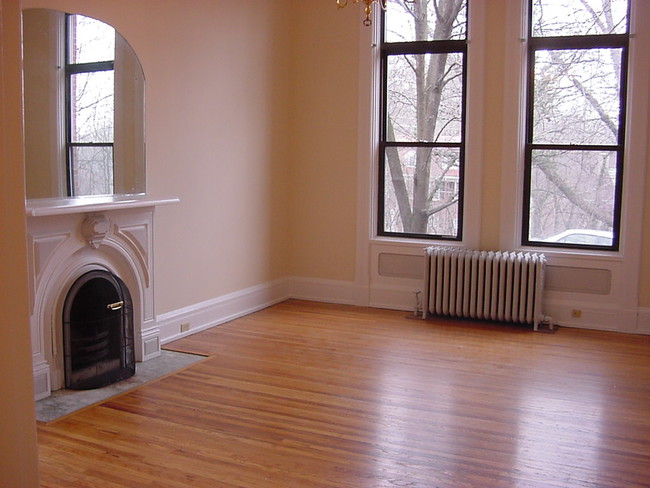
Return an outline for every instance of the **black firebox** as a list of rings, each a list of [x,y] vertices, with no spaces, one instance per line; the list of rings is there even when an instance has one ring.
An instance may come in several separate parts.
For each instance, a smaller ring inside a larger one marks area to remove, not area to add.
[[[105,270],[93,270],[79,277],[72,285],[65,299],[63,311],[63,326],[65,381],[66,388],[82,390],[102,387],[125,379],[135,374],[135,362],[133,308],[130,293],[120,278]]]

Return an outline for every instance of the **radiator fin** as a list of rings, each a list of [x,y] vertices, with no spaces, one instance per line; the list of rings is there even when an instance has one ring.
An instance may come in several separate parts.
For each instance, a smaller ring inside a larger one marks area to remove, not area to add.
[[[489,320],[532,324],[536,330],[543,317],[541,308],[546,260],[544,254],[501,251],[483,251],[434,246],[426,249],[425,284],[425,311],[430,314]]]

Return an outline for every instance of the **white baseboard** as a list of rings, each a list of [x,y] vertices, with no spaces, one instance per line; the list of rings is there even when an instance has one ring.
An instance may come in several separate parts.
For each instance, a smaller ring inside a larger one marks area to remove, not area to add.
[[[414,290],[394,289],[373,290],[370,294],[366,287],[359,287],[355,283],[341,280],[329,280],[295,277],[291,277],[256,286],[157,316],[157,325],[161,345],[166,344],[175,340],[252,313],[288,299],[295,299],[331,303],[366,306],[381,308],[403,310],[412,310],[414,301]],[[181,332],[181,324],[189,324],[189,330]]]
[[[641,326],[641,313],[639,308],[630,309],[609,305],[599,305],[595,303],[584,303],[577,305],[573,302],[568,302],[560,300],[545,300],[543,306],[544,314],[552,317],[555,324],[560,326],[598,330],[646,334],[650,333],[650,313],[646,317],[646,331]],[[572,317],[572,311],[577,308],[581,311],[580,317]]]
[[[408,288],[392,287],[374,287],[370,293],[370,307],[406,311],[413,311],[416,305],[416,292],[422,287],[413,286]]]
[[[287,279],[283,279],[255,286],[187,307],[157,316],[157,324],[160,330],[160,341],[163,345],[172,341],[235,319],[278,303],[290,298],[288,291],[289,283]],[[181,324],[189,324],[189,330],[181,332]]]
[[[641,307],[638,309],[637,322],[637,329],[638,333],[643,334],[650,334],[650,308],[646,307]]]
[[[650,308],[626,308],[614,305],[603,305],[593,301],[582,303],[577,307],[575,302],[552,299],[545,299],[543,305],[544,314],[550,316],[556,325],[568,327],[641,334],[650,334]],[[412,311],[416,305],[415,293],[417,286],[385,287],[374,287],[370,292],[370,307]],[[581,318],[572,317],[572,311],[576,308],[580,308],[581,312]]]
[[[160,343],[164,345],[172,341],[246,315],[291,298],[312,301],[365,306],[396,310],[413,311],[416,303],[415,293],[417,286],[373,287],[369,290],[352,282],[340,280],[328,280],[298,277],[289,277],[249,288],[161,315],[157,317],[157,326],[160,331]],[[584,303],[580,304],[581,318],[574,318],[571,313],[576,306],[574,302],[547,299],[544,303],[544,314],[552,317],[555,324],[568,327],[642,334],[650,334],[650,308],[626,309],[610,306],[600,306],[595,303]],[[181,324],[189,324],[189,330],[181,332]]]
[[[33,366],[33,377],[34,399],[39,400],[50,396],[51,390],[50,367],[46,362],[42,362]]]
[[[338,280],[331,280],[296,277],[289,277],[289,296],[294,299],[341,304],[355,305],[359,304],[359,291],[353,282]]]
[[[289,293],[291,298],[313,301],[354,305],[397,310],[413,310],[415,302],[415,292],[417,287],[373,287],[370,291],[367,287],[357,286],[354,282],[293,277],[290,280],[290,288]]]

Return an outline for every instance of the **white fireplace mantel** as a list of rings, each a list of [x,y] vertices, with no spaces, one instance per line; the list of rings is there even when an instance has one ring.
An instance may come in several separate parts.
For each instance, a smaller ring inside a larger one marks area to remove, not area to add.
[[[60,215],[79,213],[96,212],[129,208],[153,207],[164,204],[180,202],[178,198],[152,198],[141,195],[116,195],[112,196],[90,196],[70,198],[48,198],[27,200],[26,206],[27,216],[34,217]]]
[[[153,302],[153,219],[155,206],[179,202],[179,198],[152,198],[141,195],[111,196],[27,200],[26,205],[30,303],[30,321],[35,395],[36,399],[44,398],[64,385],[62,333],[62,306],[68,291],[74,282],[86,272],[99,269],[108,271],[121,278],[128,288],[133,300],[134,332],[137,361],[143,361],[160,355],[160,331],[156,324]]]

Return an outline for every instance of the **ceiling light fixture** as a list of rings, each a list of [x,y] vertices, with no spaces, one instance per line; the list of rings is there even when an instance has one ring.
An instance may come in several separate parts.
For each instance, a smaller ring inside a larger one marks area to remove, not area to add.
[[[364,10],[366,17],[363,23],[366,26],[370,26],[372,23],[371,19],[372,11],[372,5],[376,3],[383,9],[385,10],[386,6],[386,0],[340,0],[336,0],[336,3],[339,8],[343,8],[351,1],[355,4],[361,2],[365,4]]]
[[[364,10],[366,17],[363,22],[364,26],[370,26],[372,23],[371,17],[372,15],[372,5],[377,3],[382,10],[386,10],[388,0],[336,0],[336,3],[339,8],[344,8],[351,1],[356,4],[362,2],[365,6]],[[416,0],[404,0],[405,3],[410,3],[412,4],[416,2]]]

